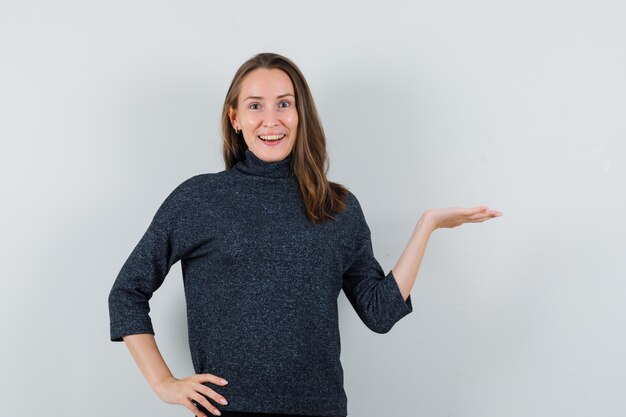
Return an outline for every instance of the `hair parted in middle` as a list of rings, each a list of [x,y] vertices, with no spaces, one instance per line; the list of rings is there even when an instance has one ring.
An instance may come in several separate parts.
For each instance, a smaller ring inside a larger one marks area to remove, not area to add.
[[[341,184],[329,181],[327,177],[329,163],[326,148],[326,138],[308,85],[299,68],[287,57],[274,53],[265,52],[257,54],[242,64],[235,74],[224,100],[221,122],[225,168],[229,170],[238,162],[245,159],[246,144],[242,136],[236,133],[230,121],[229,114],[230,108],[237,109],[240,90],[244,78],[251,72],[260,68],[281,70],[289,76],[294,88],[298,123],[295,143],[291,153],[290,168],[298,183],[300,191],[309,219],[316,224],[335,219],[334,215],[344,211],[346,207],[345,200],[349,190]]]

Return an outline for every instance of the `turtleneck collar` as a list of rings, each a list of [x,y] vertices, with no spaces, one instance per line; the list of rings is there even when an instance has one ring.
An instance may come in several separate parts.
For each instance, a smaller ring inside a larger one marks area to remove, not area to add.
[[[268,162],[261,159],[248,149],[245,149],[245,159],[238,162],[233,166],[233,168],[244,174],[258,176],[276,178],[287,178],[292,176],[290,167],[291,159],[291,154],[279,161]]]

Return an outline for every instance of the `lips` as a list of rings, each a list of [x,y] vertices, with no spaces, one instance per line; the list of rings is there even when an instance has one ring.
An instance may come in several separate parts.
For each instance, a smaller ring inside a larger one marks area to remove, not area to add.
[[[283,134],[269,134],[265,135],[259,135],[258,137],[263,140],[279,140],[285,137],[287,135]]]
[[[286,137],[286,135],[282,134],[278,134],[280,135],[259,135],[258,137],[261,141],[265,147],[277,147],[281,145]],[[267,139],[262,139],[265,138]]]

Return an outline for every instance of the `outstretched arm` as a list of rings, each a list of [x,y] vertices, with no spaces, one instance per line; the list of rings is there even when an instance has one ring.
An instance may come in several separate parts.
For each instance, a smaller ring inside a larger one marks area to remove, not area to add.
[[[500,211],[492,210],[485,206],[480,206],[473,208],[466,208],[456,207],[431,209],[427,211],[420,217],[408,243],[396,264],[392,269],[393,275],[396,279],[399,288],[405,300],[407,299],[415,282],[422,259],[431,233],[438,228],[452,228],[467,222],[481,222],[502,215]]]

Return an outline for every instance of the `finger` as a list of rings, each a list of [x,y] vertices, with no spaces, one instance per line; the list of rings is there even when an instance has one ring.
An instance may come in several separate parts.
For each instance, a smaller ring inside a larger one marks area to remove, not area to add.
[[[195,407],[202,416],[209,417],[213,417],[214,415],[213,413],[209,411],[206,407],[200,404],[197,401],[193,400],[192,401]]]
[[[485,213],[481,213],[484,218],[484,220],[487,220],[496,217],[498,217],[503,214],[495,210],[491,210]]]
[[[469,208],[465,210],[465,215],[468,216],[473,216],[479,214],[484,214],[484,212],[490,209],[486,206],[476,206],[478,207]]]
[[[221,395],[212,389],[202,384],[197,383],[194,387],[196,391],[207,396],[220,403],[224,405],[228,405],[228,401]]]
[[[468,217],[473,220],[484,218],[485,220],[494,217],[496,217],[502,214],[496,210],[490,209],[486,209],[488,210],[481,210]]]
[[[499,211],[494,209],[488,209],[485,213],[490,216],[498,216],[503,214]]]
[[[484,212],[480,211],[482,212],[475,213],[467,217],[467,219],[470,221],[474,221],[482,218],[486,218],[489,216],[486,216]]]
[[[493,218],[498,217],[497,215],[493,214],[489,214],[489,215],[476,219],[475,222],[485,222],[483,221],[489,220]]]
[[[482,207],[480,205],[479,207],[463,208],[462,207],[462,212],[467,215],[470,215],[481,211],[482,209]]]
[[[199,382],[211,382],[217,385],[223,385],[221,386],[228,384],[228,381],[223,378],[217,376],[209,373],[204,373],[206,374],[199,374],[195,375],[197,376],[196,380]]]
[[[221,415],[221,412],[211,403],[204,397],[197,393],[189,398],[194,401],[196,406],[200,411],[204,413],[208,412],[215,415]]]
[[[209,417],[209,416],[197,407],[195,402],[192,400],[189,401],[184,403],[184,406],[190,410],[196,417]]]
[[[487,217],[483,215],[480,216],[476,216],[465,220],[464,223],[473,223],[482,222],[492,217]]]

